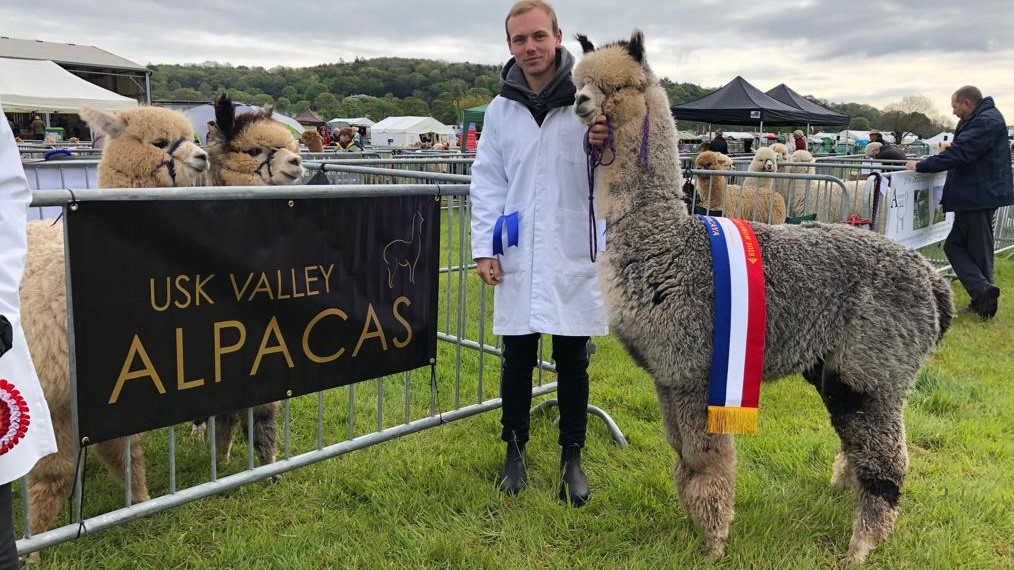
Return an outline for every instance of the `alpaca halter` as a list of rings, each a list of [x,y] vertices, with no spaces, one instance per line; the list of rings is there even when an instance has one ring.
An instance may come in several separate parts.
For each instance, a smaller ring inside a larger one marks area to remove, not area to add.
[[[262,168],[266,165],[267,167],[267,183],[270,185],[272,177],[273,176],[271,166],[271,162],[275,154],[278,150],[278,148],[273,148],[268,151],[265,159],[258,167],[255,171],[259,176]]]
[[[186,137],[181,137],[175,141],[166,152],[168,156],[167,160],[156,168],[166,167],[169,175],[172,181],[174,187],[176,184],[176,169],[174,161],[174,154],[182,144],[186,141]]]

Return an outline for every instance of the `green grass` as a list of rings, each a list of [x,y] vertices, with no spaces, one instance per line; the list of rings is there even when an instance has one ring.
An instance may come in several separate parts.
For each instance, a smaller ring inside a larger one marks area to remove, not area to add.
[[[593,488],[593,499],[584,509],[565,508],[556,498],[558,453],[553,414],[536,416],[529,448],[531,487],[511,499],[494,491],[494,478],[503,456],[496,410],[287,473],[276,484],[258,483],[45,550],[39,568],[310,568],[730,568],[829,568],[845,552],[851,531],[852,495],[829,488],[830,466],[839,443],[816,393],[799,377],[763,386],[761,435],[738,438],[737,514],[725,558],[713,565],[699,559],[700,536],[677,502],[672,479],[673,453],[665,441],[650,379],[630,362],[615,338],[598,339],[598,351],[592,360],[592,403],[611,413],[631,443],[630,448],[615,447],[601,421],[591,417],[584,464]],[[911,465],[894,534],[870,556],[868,568],[1014,568],[1014,437],[1014,364],[1009,342],[1014,334],[1014,302],[1004,295],[998,317],[988,324],[962,313],[921,374],[906,413]],[[497,396],[497,358],[485,357],[483,389],[478,391],[476,353],[463,350],[461,405]],[[93,459],[86,470],[88,515],[110,510],[122,502],[122,490]],[[207,480],[206,447],[178,429],[177,465],[181,487]],[[316,446],[316,395],[293,400],[292,450],[298,454]],[[325,392],[325,445],[346,439],[350,391],[343,388]],[[352,403],[356,410],[353,429],[357,436],[377,428],[377,381],[357,385]],[[146,447],[152,496],[167,492],[166,436],[162,430],[149,434]],[[455,346],[440,342],[437,408],[454,409]],[[399,376],[383,380],[385,428],[404,422],[405,382]],[[413,372],[408,404],[412,419],[426,416],[430,406],[429,371]],[[1014,262],[997,260],[997,280],[1003,291],[1014,292]],[[235,444],[231,463],[219,467],[220,477],[246,467],[246,443]],[[479,291],[476,278],[469,276],[465,304],[476,307]],[[451,315],[457,306],[457,277],[452,275]],[[477,316],[467,322],[469,339],[478,336]],[[456,322],[441,322],[440,330],[456,331]],[[967,296],[958,292],[956,305],[968,304]]]

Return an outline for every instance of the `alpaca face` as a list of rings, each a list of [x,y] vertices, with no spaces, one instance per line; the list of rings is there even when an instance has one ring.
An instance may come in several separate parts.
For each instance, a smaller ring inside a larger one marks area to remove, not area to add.
[[[769,148],[775,153],[776,157],[776,162],[785,162],[789,160],[790,156],[788,148],[785,144],[781,143],[774,143]]]
[[[105,133],[109,140],[105,148],[100,166],[100,185],[108,187],[102,180],[116,180],[118,185],[127,184],[131,187],[152,187],[193,186],[201,184],[203,174],[209,169],[208,154],[193,142],[193,128],[188,119],[180,113],[162,107],[139,107],[114,114],[91,108],[83,109],[81,115],[92,129]],[[110,174],[114,172],[123,175],[115,177],[102,176],[103,169]]]
[[[605,45],[597,50],[585,36],[577,35],[585,54],[595,51],[595,58],[585,57],[576,66],[573,73],[573,81],[577,89],[575,96],[575,112],[585,124],[591,123],[598,114],[609,115],[611,101],[625,90],[632,89],[642,92],[651,75],[644,58],[643,37],[640,31],[635,30],[629,41],[621,41]]]
[[[303,173],[297,142],[287,128],[271,119],[273,110],[269,105],[257,113],[247,113],[236,117],[234,105],[228,95],[223,94],[215,101],[217,130],[209,141],[209,149],[212,165],[212,184],[234,186],[283,185],[295,182]]]
[[[756,172],[777,172],[778,155],[772,148],[761,148],[755,155],[750,166],[750,170]]]

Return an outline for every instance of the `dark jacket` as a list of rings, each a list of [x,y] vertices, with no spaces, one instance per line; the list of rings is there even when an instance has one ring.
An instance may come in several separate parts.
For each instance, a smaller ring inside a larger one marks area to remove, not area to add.
[[[884,143],[879,152],[875,158],[879,160],[906,160],[907,157],[904,151],[899,147],[895,145]]]
[[[723,137],[719,135],[710,141],[709,148],[712,151],[719,152],[724,154],[728,154],[728,148],[727,141]]]
[[[920,172],[948,172],[941,202],[945,211],[967,211],[991,209],[1014,204],[1014,177],[1012,171],[1006,124],[1002,115],[995,107],[992,97],[985,97],[969,116],[958,123],[952,144],[940,154],[923,159],[917,163],[916,170]]]

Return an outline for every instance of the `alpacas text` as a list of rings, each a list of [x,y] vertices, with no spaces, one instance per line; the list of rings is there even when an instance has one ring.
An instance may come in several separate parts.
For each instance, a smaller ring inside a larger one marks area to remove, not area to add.
[[[260,339],[248,373],[252,377],[258,375],[265,357],[282,358],[289,369],[294,369],[293,344],[308,363],[323,364],[335,361],[348,353],[348,347],[325,340],[320,344],[330,344],[329,352],[321,355],[314,347],[314,340],[329,336],[317,330],[325,319],[337,319],[342,326],[350,324],[359,331],[349,356],[356,359],[366,343],[373,342],[380,351],[405,348],[413,340],[413,331],[406,314],[412,306],[411,298],[403,295],[394,299],[383,319],[373,303],[368,303],[361,323],[351,321],[349,311],[331,305],[316,313],[301,327],[298,344],[287,339],[277,316],[272,315],[260,334]],[[227,295],[230,302],[281,301],[331,293],[334,288],[334,263],[266,272],[227,273]],[[215,274],[185,274],[149,280],[150,308],[156,312],[195,309],[202,305],[214,305],[217,294],[213,286],[222,284]],[[134,334],[108,402],[115,405],[127,381],[147,379],[159,394],[167,394],[166,386],[140,334]],[[213,382],[223,382],[223,359],[245,348],[252,329],[238,319],[213,321],[211,328]],[[176,390],[181,391],[205,386],[207,374],[187,379],[187,336],[184,327],[175,327],[175,366]],[[391,322],[391,317],[399,324],[399,330],[386,330],[382,322]]]

